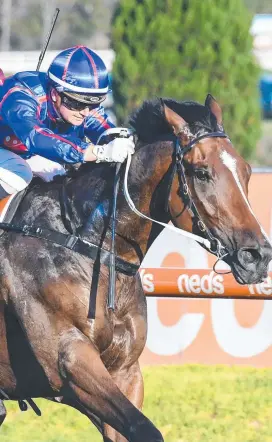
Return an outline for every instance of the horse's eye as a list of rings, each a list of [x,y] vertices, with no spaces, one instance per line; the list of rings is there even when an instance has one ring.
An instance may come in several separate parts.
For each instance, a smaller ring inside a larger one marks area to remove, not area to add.
[[[194,174],[196,178],[202,181],[208,181],[210,177],[209,174],[209,172],[205,169],[195,169]]]

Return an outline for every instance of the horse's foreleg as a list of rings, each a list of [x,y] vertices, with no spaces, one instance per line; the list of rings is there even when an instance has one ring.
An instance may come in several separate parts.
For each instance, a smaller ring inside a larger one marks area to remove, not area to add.
[[[138,409],[142,408],[144,393],[143,380],[138,361],[127,369],[110,372],[112,378],[122,392]],[[70,406],[76,409],[87,416],[96,427],[104,436],[104,442],[122,442],[127,440],[114,429],[108,425],[104,425],[98,417],[70,397],[61,397],[53,401]]]
[[[111,374],[112,378],[116,384],[122,392],[130,401],[133,405],[139,409],[141,409],[143,404],[144,392],[143,380],[138,361],[127,369],[121,369]],[[109,440],[113,442],[124,442],[127,440],[108,425],[104,425],[104,442],[106,442]]]
[[[60,342],[59,364],[64,383],[63,392],[64,396],[74,396],[77,401],[97,416],[104,422],[108,424],[124,436],[131,442],[164,442],[161,434],[149,420],[126,398],[114,382],[103,364],[97,351],[90,342],[78,330],[74,329],[63,336]]]
[[[0,400],[0,426],[1,426],[5,419],[7,414],[6,411],[5,405],[4,404],[2,400]]]

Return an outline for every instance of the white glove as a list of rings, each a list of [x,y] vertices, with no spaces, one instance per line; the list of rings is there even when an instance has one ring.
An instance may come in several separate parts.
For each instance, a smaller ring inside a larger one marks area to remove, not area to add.
[[[101,146],[99,145],[94,146],[93,151],[94,155],[98,157],[97,158],[96,162],[118,162],[123,163],[129,154],[133,154],[135,151],[135,145],[132,137],[128,138],[116,138],[112,141],[107,144]]]

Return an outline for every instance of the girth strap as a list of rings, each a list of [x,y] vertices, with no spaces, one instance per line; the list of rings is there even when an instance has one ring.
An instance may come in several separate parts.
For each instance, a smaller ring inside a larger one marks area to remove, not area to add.
[[[100,263],[109,267],[110,265],[110,252],[99,247],[98,246],[75,235],[61,233],[56,231],[28,225],[20,226],[4,222],[0,222],[0,229],[11,231],[32,237],[43,239],[62,246],[64,247],[94,260],[99,257]],[[140,266],[128,262],[118,257],[115,258],[117,271],[129,276],[134,276],[137,272]]]

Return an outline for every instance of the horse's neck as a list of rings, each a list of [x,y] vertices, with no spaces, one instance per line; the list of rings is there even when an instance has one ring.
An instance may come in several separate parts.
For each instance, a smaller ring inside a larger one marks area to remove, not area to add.
[[[137,209],[142,213],[159,221],[168,222],[169,216],[166,209],[168,196],[169,172],[171,168],[171,159],[172,147],[165,146],[165,150],[147,146],[136,153],[133,157],[130,170],[128,177],[128,189],[130,194]],[[117,227],[118,240],[116,248],[119,256],[126,260],[137,263],[143,259],[148,249],[162,230],[162,228],[148,220],[142,218],[130,209],[125,199],[122,184],[119,196]],[[165,157],[165,161],[161,160]]]

